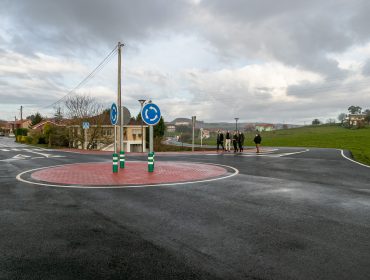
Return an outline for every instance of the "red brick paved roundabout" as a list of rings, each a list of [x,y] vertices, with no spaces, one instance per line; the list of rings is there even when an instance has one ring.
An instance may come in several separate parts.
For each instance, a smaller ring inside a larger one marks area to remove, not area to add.
[[[112,173],[112,162],[94,163],[82,163],[61,165],[26,171],[18,175],[17,179],[28,183],[47,186],[68,187],[104,188],[109,187],[132,187],[161,185],[180,184],[205,181],[217,180],[233,176],[237,174],[238,170],[233,167],[213,164],[167,161],[156,162],[154,172],[147,172],[147,161],[127,161],[124,169],[119,169],[119,173]],[[30,178],[25,180],[24,177],[28,173]]]

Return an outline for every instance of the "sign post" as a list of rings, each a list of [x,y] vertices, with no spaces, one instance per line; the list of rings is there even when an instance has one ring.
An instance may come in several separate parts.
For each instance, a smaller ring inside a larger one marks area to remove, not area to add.
[[[89,122],[83,122],[82,125],[84,132],[84,149],[87,149],[88,147],[87,134],[87,130],[88,130],[90,126]]]
[[[117,139],[116,126],[118,119],[118,111],[117,106],[114,102],[111,107],[110,114],[110,119],[111,123],[114,127],[114,144],[113,163],[113,173],[117,173],[118,171],[118,164],[117,145]]]
[[[200,133],[201,147],[202,147],[203,133],[203,128],[200,128]]]
[[[195,138],[194,140],[195,136],[195,128],[196,116],[192,116],[192,150],[194,153],[194,144]]]
[[[148,125],[149,125],[149,144],[148,165],[148,171],[153,173],[154,169],[154,161],[153,140],[153,126],[157,124],[160,120],[161,116],[161,113],[159,107],[155,104],[150,101],[148,103],[143,106],[141,113],[142,120]]]

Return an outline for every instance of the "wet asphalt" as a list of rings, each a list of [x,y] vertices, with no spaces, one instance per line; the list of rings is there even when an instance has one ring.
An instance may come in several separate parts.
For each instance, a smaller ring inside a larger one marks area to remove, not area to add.
[[[370,169],[345,159],[339,150],[327,149],[282,148],[264,155],[242,155],[238,154],[157,156],[156,160],[214,163],[231,166],[239,170],[238,175],[222,180],[192,184],[135,188],[105,189],[82,189],[60,188],[32,185],[16,180],[17,174],[30,169],[77,162],[111,161],[110,155],[85,155],[56,151],[34,150],[27,146],[21,146],[6,138],[0,137],[0,279],[369,279],[370,271]],[[146,160],[145,157],[127,155],[128,165],[130,160]]]

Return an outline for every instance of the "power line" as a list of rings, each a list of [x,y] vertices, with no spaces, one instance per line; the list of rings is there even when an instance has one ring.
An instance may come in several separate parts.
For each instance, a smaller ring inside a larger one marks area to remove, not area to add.
[[[46,106],[40,108],[42,109],[50,107],[53,107],[60,102],[70,95],[78,89],[84,85],[92,79],[100,70],[104,68],[104,67],[114,56],[117,52],[117,46],[115,46],[115,47],[99,64],[96,68],[92,71],[79,83],[65,95],[59,99],[55,102]]]

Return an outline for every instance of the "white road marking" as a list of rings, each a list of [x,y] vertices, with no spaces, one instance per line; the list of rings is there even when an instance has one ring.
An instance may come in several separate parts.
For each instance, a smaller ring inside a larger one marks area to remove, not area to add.
[[[19,173],[16,177],[16,179],[22,182],[30,184],[51,187],[66,188],[89,189],[109,189],[130,188],[134,188],[155,187],[170,186],[179,185],[192,184],[199,183],[208,182],[226,179],[234,176],[239,174],[239,170],[231,166],[210,163],[194,162],[200,164],[213,165],[230,168],[235,172],[226,176],[210,179],[201,180],[197,181],[183,182],[174,183],[156,184],[140,185],[118,186],[91,186],[69,185],[58,185],[42,183],[34,182],[25,180],[20,177],[24,174],[48,168],[59,167],[68,165],[72,165],[74,164],[69,164],[52,166],[44,167],[33,169]]]
[[[11,158],[14,159],[23,159],[28,158],[31,156],[20,154],[17,155]]]
[[[348,157],[344,154],[344,150],[339,149],[340,152],[341,150],[341,153],[342,157],[343,157],[348,160],[352,162],[362,166],[365,167],[370,168],[370,166],[367,165],[356,161]]]
[[[280,154],[280,157],[284,156],[297,154],[304,153],[309,151],[309,149],[307,149],[305,150],[296,152],[286,153]]]

